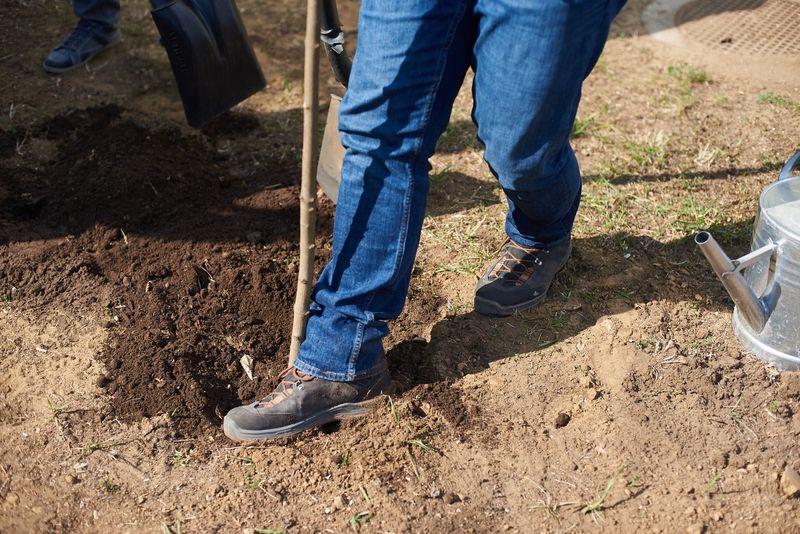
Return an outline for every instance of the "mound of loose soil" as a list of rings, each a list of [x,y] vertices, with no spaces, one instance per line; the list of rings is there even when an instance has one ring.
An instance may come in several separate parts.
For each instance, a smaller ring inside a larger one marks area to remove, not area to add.
[[[214,129],[236,136],[235,124],[252,131],[252,120],[231,118],[205,130],[209,137],[189,138],[175,130],[149,130],[126,117],[119,106],[103,106],[56,117],[25,132],[28,144],[52,144],[59,156],[32,171],[28,168],[5,175],[6,193],[1,205],[4,225],[0,241],[14,246],[15,254],[0,256],[0,293],[27,306],[45,306],[65,302],[104,311],[111,334],[101,357],[108,371],[97,381],[111,396],[110,413],[126,421],[167,413],[176,418],[203,415],[215,426],[226,409],[257,394],[264,379],[273,378],[284,364],[288,348],[297,251],[297,195],[295,171],[289,162],[274,161],[247,178],[232,174],[213,141]],[[256,378],[247,379],[239,362],[244,354],[254,358]],[[327,207],[322,207],[321,236],[330,234]],[[98,288],[105,288],[106,300],[98,300]],[[196,432],[197,422],[185,426]]]

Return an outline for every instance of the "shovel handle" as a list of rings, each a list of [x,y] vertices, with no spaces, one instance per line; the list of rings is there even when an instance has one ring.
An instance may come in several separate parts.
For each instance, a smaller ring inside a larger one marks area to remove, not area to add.
[[[796,166],[797,167],[800,162],[800,151],[798,151],[788,160],[782,169],[778,178],[779,181],[790,178],[794,176],[800,176],[800,175],[796,174],[792,174]]]
[[[341,28],[341,24],[338,15],[337,5],[335,0],[322,0],[320,4],[320,36],[324,46],[325,51],[332,68],[336,80],[346,88],[348,84],[352,63],[350,58],[344,46],[344,33]]]

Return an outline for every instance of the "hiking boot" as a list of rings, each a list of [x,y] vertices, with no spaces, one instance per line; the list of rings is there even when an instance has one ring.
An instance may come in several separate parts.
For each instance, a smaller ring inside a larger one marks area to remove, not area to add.
[[[313,377],[290,366],[279,375],[279,385],[264,399],[250,404],[234,408],[224,417],[223,428],[225,435],[234,440],[263,440],[287,436],[343,418],[364,415],[373,409],[378,396],[391,393],[393,383],[387,369],[375,376],[350,382],[336,382]]]
[[[542,302],[557,272],[563,268],[570,254],[571,248],[570,240],[546,250],[521,246],[507,238],[498,256],[479,280],[476,287],[474,305],[479,313],[492,316],[506,316],[532,307]]]
[[[116,28],[110,27],[91,21],[81,20],[67,38],[51,51],[43,63],[43,67],[47,72],[56,73],[64,73],[81,66],[98,53],[118,43],[121,39],[121,34]]]

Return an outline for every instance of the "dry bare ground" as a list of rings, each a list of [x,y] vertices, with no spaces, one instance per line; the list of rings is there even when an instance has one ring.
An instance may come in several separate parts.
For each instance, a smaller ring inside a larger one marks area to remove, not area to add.
[[[732,255],[747,252],[759,190],[772,181],[800,138],[800,63],[795,55],[768,61],[681,48],[648,36],[640,19],[645,1],[631,1],[618,20],[599,64],[587,81],[573,140],[586,177],[573,257],[538,310],[504,319],[480,318],[470,308],[475,277],[502,242],[503,196],[483,163],[470,119],[469,79],[434,159],[429,210],[406,309],[387,340],[388,357],[402,391],[367,417],[262,445],[239,446],[222,436],[220,413],[265,393],[286,359],[296,269],[303,14],[297,3],[242,0],[239,4],[271,86],[199,133],[184,127],[171,76],[143,0],[127,1],[122,22],[123,44],[74,74],[46,77],[38,64],[73,21],[67,2],[0,0],[0,440],[0,532],[562,532],[800,532],[799,501],[780,486],[785,472],[800,469],[800,375],[776,372],[743,351],[731,331],[732,304],[691,242],[694,231],[709,228]],[[321,198],[320,268],[328,251],[333,207]],[[254,357],[256,380],[249,381],[238,362],[244,353]],[[349,29],[354,27],[358,4],[344,1],[340,7]],[[322,94],[339,89],[323,69]]]

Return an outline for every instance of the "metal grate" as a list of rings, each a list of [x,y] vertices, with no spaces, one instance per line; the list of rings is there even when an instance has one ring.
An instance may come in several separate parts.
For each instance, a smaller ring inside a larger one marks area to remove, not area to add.
[[[800,54],[800,1],[794,0],[694,0],[682,6],[675,15],[675,24],[684,35],[713,49],[729,52],[769,55],[793,55]]]

